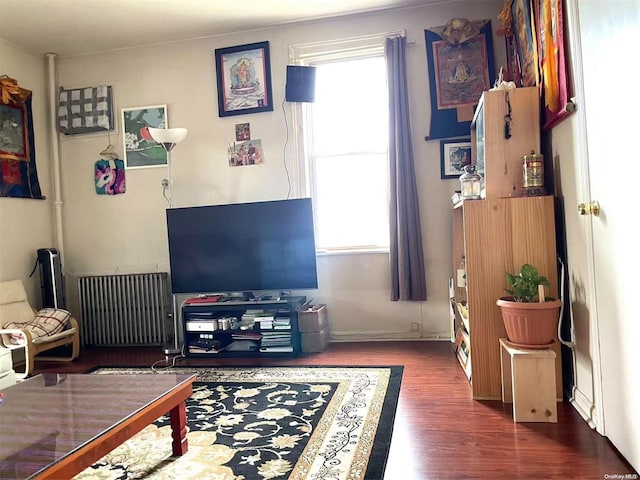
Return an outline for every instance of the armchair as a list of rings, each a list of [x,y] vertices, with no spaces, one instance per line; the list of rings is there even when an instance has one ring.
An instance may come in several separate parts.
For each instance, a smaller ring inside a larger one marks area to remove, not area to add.
[[[24,349],[25,363],[24,370],[20,372],[16,371],[16,378],[25,378],[32,374],[35,360],[60,361],[71,361],[78,357],[80,347],[78,322],[66,310],[50,308],[37,311],[29,304],[25,289],[20,279],[0,282],[0,346],[11,350]],[[41,353],[64,345],[71,345],[71,353],[67,356],[40,356]]]

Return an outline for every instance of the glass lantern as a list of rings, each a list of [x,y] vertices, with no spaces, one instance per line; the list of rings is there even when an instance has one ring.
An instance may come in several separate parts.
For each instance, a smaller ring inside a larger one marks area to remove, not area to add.
[[[461,183],[461,197],[464,199],[477,199],[481,198],[481,187],[482,179],[481,175],[476,172],[476,166],[471,164],[463,166],[464,172],[459,178]]]

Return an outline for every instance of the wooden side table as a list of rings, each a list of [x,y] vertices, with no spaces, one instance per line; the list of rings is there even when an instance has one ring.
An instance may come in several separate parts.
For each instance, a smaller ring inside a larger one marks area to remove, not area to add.
[[[538,349],[524,348],[514,345],[504,338],[499,338],[500,349],[502,384],[502,403],[513,403],[513,416],[514,422],[546,422],[557,423],[556,383],[555,372],[555,352],[551,349]]]

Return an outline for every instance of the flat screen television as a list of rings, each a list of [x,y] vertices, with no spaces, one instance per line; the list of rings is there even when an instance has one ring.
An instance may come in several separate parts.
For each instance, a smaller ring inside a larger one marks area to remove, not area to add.
[[[166,209],[167,219],[171,282],[172,293],[218,293],[305,289],[317,288],[316,254],[313,215],[311,198]]]

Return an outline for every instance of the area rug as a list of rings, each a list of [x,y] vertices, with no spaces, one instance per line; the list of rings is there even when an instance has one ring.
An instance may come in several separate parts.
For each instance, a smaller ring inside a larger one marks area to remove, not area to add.
[[[161,418],[74,478],[78,480],[123,480],[143,478],[162,480],[214,479],[219,480],[277,480],[284,479],[332,480],[383,479],[392,433],[402,374],[402,366],[385,367],[201,367],[173,368],[154,372],[150,369],[130,368],[102,368],[94,374],[133,374],[194,373],[198,375],[191,398],[187,402],[188,452],[180,457],[173,457],[171,449],[171,429],[168,415]]]

